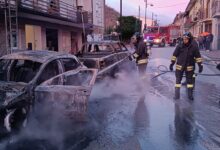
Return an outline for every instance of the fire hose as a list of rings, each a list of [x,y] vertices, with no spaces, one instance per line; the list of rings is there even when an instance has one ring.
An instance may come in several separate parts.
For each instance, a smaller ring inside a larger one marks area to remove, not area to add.
[[[175,73],[175,71],[169,71],[168,67],[164,65],[159,65],[157,68],[160,73],[161,71],[161,73],[153,77],[152,80],[159,77],[168,73]],[[199,73],[195,73],[196,76],[220,76],[220,74],[209,74]]]

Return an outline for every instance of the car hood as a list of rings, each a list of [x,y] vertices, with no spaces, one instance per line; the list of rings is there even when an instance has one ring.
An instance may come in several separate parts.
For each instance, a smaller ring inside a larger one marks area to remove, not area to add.
[[[0,105],[1,105],[7,101],[9,101],[14,98],[21,94],[24,90],[27,85],[28,84],[23,83],[13,82],[4,82],[0,81]]]

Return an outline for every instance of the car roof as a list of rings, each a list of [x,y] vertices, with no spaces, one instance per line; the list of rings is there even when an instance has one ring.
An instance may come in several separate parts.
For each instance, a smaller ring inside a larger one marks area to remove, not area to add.
[[[45,50],[29,50],[27,51],[23,51],[10,54],[4,56],[0,59],[14,59],[29,60],[41,63],[44,63],[50,59],[51,59],[55,57],[74,57],[73,55],[65,53],[51,51]]]

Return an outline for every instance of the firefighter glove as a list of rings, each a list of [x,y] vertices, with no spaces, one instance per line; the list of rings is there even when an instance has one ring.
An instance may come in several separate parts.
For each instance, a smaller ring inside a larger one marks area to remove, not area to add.
[[[174,63],[171,63],[169,67],[170,71],[174,71],[173,70]]]
[[[199,73],[202,73],[203,71],[203,65],[201,65],[203,64],[199,65]]]

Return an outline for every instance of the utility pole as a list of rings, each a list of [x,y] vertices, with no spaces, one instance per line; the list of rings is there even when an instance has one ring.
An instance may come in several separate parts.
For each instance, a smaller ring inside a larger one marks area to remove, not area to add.
[[[120,0],[120,31],[121,33],[122,25],[122,0]]]
[[[152,27],[154,24],[154,13],[152,13]]]
[[[122,18],[122,0],[120,0],[120,18]]]
[[[145,0],[145,21],[144,30],[146,30],[147,26],[147,0]]]
[[[137,29],[139,29],[139,32],[141,32],[142,28],[141,20],[140,16],[141,14],[140,13],[141,9],[140,11],[140,6],[139,4],[139,9],[138,16],[139,14],[138,19],[139,19],[138,22],[138,27],[141,27]]]
[[[148,5],[153,6],[153,4],[149,4],[147,0],[143,0],[145,1],[145,21],[144,30],[146,30],[147,26],[147,7]]]

